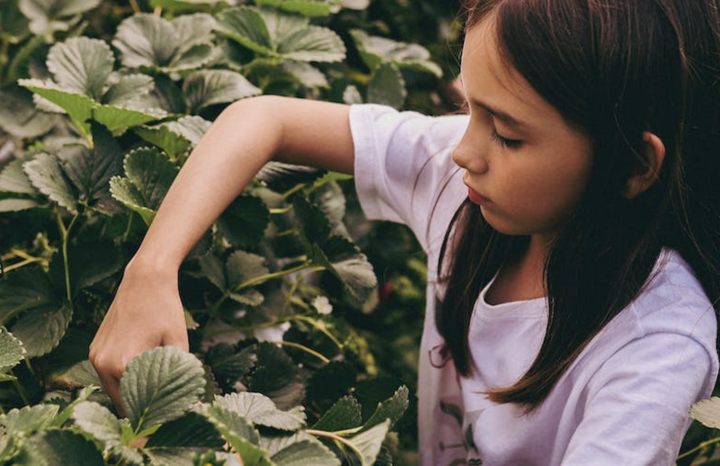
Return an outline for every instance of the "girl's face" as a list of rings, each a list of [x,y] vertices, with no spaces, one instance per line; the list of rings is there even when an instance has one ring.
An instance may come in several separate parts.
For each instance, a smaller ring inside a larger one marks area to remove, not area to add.
[[[498,51],[493,14],[467,32],[462,59],[461,75],[470,112],[470,121],[464,136],[453,154],[453,161],[466,170],[463,179],[469,190],[469,198],[481,207],[483,216],[493,228],[503,233],[513,235],[530,235],[551,240],[576,206],[588,182],[592,163],[591,142],[587,137],[567,124],[555,108],[545,101],[516,70],[504,63]]]

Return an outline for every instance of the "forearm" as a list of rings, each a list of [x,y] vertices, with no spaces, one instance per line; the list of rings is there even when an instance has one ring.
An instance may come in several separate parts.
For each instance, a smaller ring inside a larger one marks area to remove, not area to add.
[[[259,169],[273,157],[292,163],[307,164],[349,172],[352,168],[352,148],[345,107],[327,103],[265,97],[240,101],[227,108],[217,119],[189,157],[166,196],[133,262],[154,270],[175,271],[193,246],[223,211],[252,179]]]

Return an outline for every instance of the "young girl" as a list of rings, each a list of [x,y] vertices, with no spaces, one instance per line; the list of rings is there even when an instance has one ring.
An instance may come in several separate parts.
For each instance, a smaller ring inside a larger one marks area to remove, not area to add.
[[[129,359],[157,345],[188,346],[176,277],[181,261],[213,221],[270,158],[353,174],[366,216],[405,223],[413,229],[429,255],[428,305],[421,351],[419,391],[420,456],[422,465],[672,465],[689,422],[688,407],[711,393],[718,372],[715,308],[720,296],[720,1],[710,0],[486,0],[470,8],[461,74],[470,115],[432,118],[373,105],[353,106],[270,97],[241,100],[222,113],[190,157],[166,198],[139,251],[128,266],[117,295],[91,347],[91,358],[112,398],[118,400],[118,381]]]

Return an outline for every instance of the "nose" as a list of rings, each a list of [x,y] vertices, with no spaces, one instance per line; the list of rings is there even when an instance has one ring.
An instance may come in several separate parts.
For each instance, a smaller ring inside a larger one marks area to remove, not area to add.
[[[478,138],[474,137],[468,129],[459,143],[453,151],[452,156],[453,161],[459,166],[470,172],[478,174],[485,173],[489,167],[487,159],[485,155],[486,149],[478,142]]]

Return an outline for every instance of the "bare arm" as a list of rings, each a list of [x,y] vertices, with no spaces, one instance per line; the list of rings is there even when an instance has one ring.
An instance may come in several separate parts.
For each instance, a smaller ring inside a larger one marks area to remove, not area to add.
[[[189,349],[183,311],[177,287],[177,274],[181,263],[193,246],[267,161],[272,159],[348,173],[352,173],[354,161],[353,144],[348,121],[348,106],[323,102],[266,96],[235,102],[221,114],[195,149],[181,170],[163,202],[137,253],[128,265],[115,298],[90,348],[90,358],[115,404],[120,407],[118,382],[128,362],[135,356],[156,346],[171,345]]]

